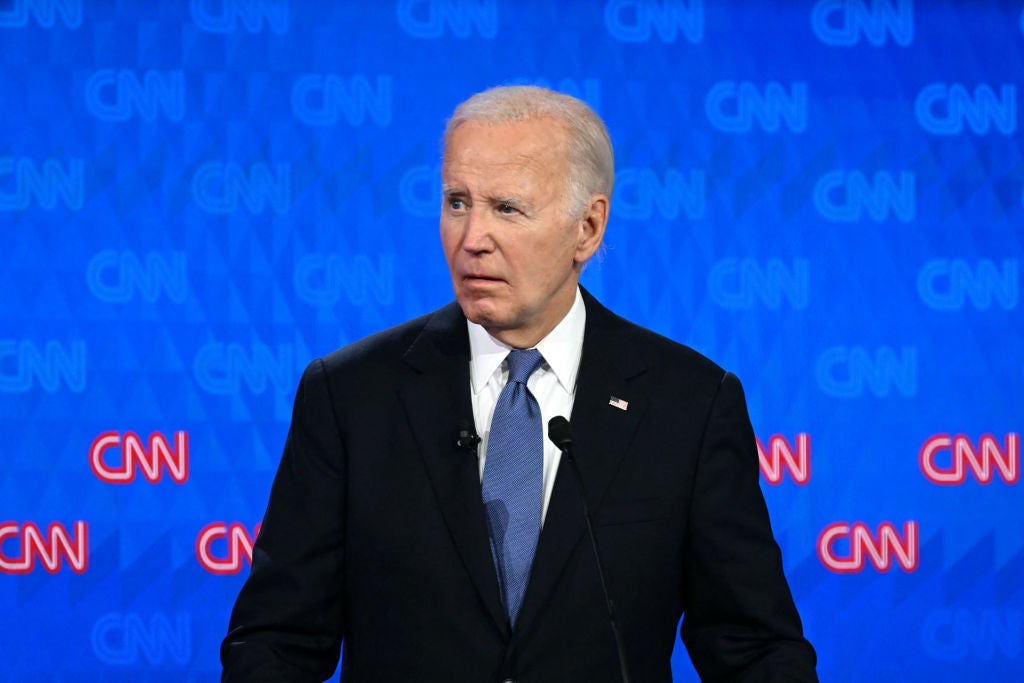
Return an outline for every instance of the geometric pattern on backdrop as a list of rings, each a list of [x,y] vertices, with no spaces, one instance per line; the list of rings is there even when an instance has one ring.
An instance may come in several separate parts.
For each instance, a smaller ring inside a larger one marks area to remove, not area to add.
[[[446,303],[453,295],[438,240],[440,132],[455,103],[496,83],[537,83],[579,96],[606,120],[615,145],[617,181],[605,253],[587,267],[582,283],[614,311],[705,353],[742,378],[761,451],[763,484],[785,564],[824,681],[1013,681],[1024,651],[1024,528],[1021,524],[1020,434],[1024,427],[1024,321],[1020,288],[1024,238],[1024,3],[1011,1],[809,0],[805,2],[410,0],[368,3],[280,0],[204,0],[116,3],[97,0],[0,0],[0,428],[5,446],[0,481],[0,636],[6,658],[0,680],[190,681],[214,678],[231,604],[241,585],[284,439],[299,372],[315,356]],[[681,645],[672,660],[677,681],[697,680]]]

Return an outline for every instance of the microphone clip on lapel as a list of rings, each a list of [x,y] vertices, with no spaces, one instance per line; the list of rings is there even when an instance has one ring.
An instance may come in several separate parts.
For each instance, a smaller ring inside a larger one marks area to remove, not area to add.
[[[478,446],[481,440],[471,423],[463,418],[460,422],[457,434],[456,445],[463,450],[476,455]]]

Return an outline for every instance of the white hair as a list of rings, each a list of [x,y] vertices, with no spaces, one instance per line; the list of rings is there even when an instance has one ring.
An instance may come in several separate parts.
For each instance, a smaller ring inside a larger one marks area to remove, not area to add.
[[[536,86],[497,86],[474,95],[457,106],[447,123],[442,142],[445,150],[452,133],[459,124],[470,121],[499,124],[549,117],[564,124],[567,132],[569,175],[567,182],[570,198],[570,210],[573,215],[581,214],[592,194],[599,193],[611,197],[614,185],[614,159],[611,141],[604,122],[586,103],[574,97]]]

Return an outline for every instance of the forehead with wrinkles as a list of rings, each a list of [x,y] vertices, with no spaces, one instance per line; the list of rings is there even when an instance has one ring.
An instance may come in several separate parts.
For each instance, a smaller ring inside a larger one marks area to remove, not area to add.
[[[512,191],[514,187],[502,188],[501,184],[511,184],[526,190],[566,191],[565,177],[568,171],[566,133],[560,122],[550,119],[531,119],[527,120],[497,124],[477,122],[463,122],[453,131],[445,151],[442,173],[445,194],[470,189],[494,192]],[[465,184],[473,184],[474,188],[459,187]]]

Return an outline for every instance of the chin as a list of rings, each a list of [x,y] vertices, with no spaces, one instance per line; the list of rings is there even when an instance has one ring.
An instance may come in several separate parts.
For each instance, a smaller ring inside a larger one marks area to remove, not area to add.
[[[490,321],[493,312],[489,310],[490,307],[481,304],[481,303],[470,298],[457,298],[458,302],[466,318],[470,321],[479,324],[484,324]]]
[[[494,315],[475,309],[462,308],[467,319],[471,322],[478,324],[487,328],[500,327],[498,319]]]
[[[499,330],[505,328],[507,321],[503,316],[491,306],[472,301],[468,302],[459,301],[460,305],[464,314],[469,321],[481,325],[489,330]]]

